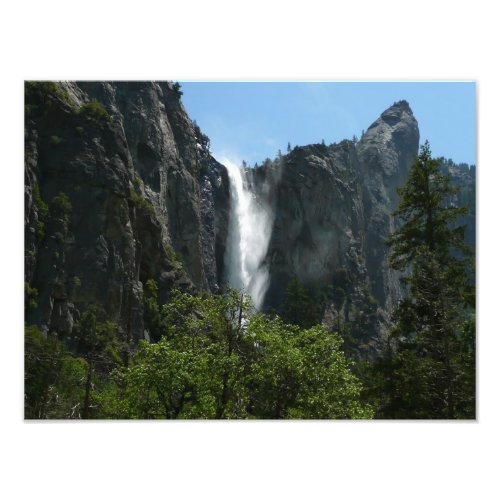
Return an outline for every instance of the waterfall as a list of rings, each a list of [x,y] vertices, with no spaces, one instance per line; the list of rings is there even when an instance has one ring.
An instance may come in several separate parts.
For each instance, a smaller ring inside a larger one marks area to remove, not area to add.
[[[227,170],[230,184],[230,194],[231,210],[229,219],[228,238],[225,257],[226,277],[230,285],[239,290],[243,290],[250,294],[253,306],[259,311],[269,284],[269,273],[264,260],[266,256],[271,233],[272,220],[271,211],[268,206],[253,193],[246,177],[244,169],[227,160],[222,161]]]

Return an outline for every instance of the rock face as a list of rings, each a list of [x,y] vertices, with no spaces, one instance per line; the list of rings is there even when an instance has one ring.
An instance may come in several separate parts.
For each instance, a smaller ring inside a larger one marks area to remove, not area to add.
[[[469,212],[458,221],[458,225],[465,225],[466,227],[464,238],[467,245],[475,249],[476,239],[476,169],[475,165],[470,166],[466,164],[456,164],[450,159],[441,159],[442,167],[443,172],[451,176],[452,184],[459,189],[458,193],[454,196],[451,202],[458,206],[469,206]]]
[[[356,147],[363,187],[363,204],[366,224],[364,253],[373,295],[388,310],[394,301],[401,297],[399,277],[387,268],[387,250],[384,241],[388,233],[394,230],[394,221],[391,214],[398,205],[399,199],[396,189],[405,184],[409,169],[418,153],[419,137],[418,125],[407,102],[400,101],[382,113],[381,117],[370,126]]]
[[[225,266],[224,259],[228,235],[230,204],[229,181],[226,168],[210,157],[205,173],[201,178],[201,194],[202,242],[202,258],[208,289],[213,293],[219,293],[224,285],[225,275]]]
[[[397,204],[396,187],[404,184],[408,171],[418,152],[419,136],[418,125],[407,102],[401,101],[389,108],[369,128],[359,142],[347,141],[329,146],[321,144],[295,148],[279,160],[248,172],[256,189],[274,209],[275,219],[266,262],[270,273],[270,283],[266,300],[266,306],[279,310],[288,283],[295,274],[304,285],[319,290],[336,286],[340,276],[348,276],[348,286],[343,282],[347,298],[341,314],[347,319],[362,308],[367,299],[373,304],[378,303],[380,316],[391,307],[392,302],[401,295],[398,278],[387,267],[387,249],[384,242],[389,230],[395,228],[391,214]],[[332,316],[331,308],[327,307],[325,314]]]
[[[339,317],[358,333],[357,343],[360,348],[376,349],[385,338],[389,312],[403,294],[398,273],[388,269],[388,248],[385,243],[388,233],[394,230],[396,222],[392,215],[399,203],[397,188],[405,184],[409,170],[418,153],[419,141],[418,125],[407,101],[399,101],[389,108],[370,126],[359,141],[346,141],[328,146],[319,144],[295,148],[286,155],[247,172],[255,190],[274,211],[274,224],[266,261],[270,278],[265,307],[280,311],[288,284],[295,275],[305,286],[329,298],[323,313],[323,322],[330,326],[339,326]],[[475,246],[475,169],[443,160],[443,170],[451,175],[453,183],[461,189],[452,203],[472,206],[472,211],[461,223],[467,223],[466,240],[470,245]]]
[[[216,291],[221,262],[225,223],[218,218],[228,212],[228,182],[224,167],[211,158],[182,106],[178,90],[170,83],[138,82],[85,82],[67,83],[35,82],[26,86],[25,167],[25,281],[38,291],[36,302],[27,312],[27,321],[38,324],[43,331],[53,330],[68,336],[80,314],[92,303],[102,305],[111,321],[116,321],[136,339],[143,336],[143,285],[150,277],[158,281],[160,297],[173,288],[191,290],[196,287]]]
[[[70,336],[76,322],[90,304],[102,305],[110,321],[118,322],[131,339],[149,338],[143,320],[143,288],[148,279],[156,279],[160,301],[165,301],[171,289],[220,291],[226,278],[224,262],[231,206],[227,169],[210,156],[207,137],[192,123],[181,104],[179,88],[169,82],[34,82],[26,84],[25,159],[25,276],[27,299],[26,320],[46,331],[56,331],[62,336]],[[346,141],[328,146],[321,144],[297,147],[286,155],[246,172],[256,195],[274,212],[273,227],[265,261],[271,277],[264,307],[280,310],[288,283],[296,275],[303,284],[331,295],[322,319],[327,325],[358,321],[368,350],[382,339],[388,312],[401,294],[398,276],[387,268],[387,249],[384,240],[395,223],[391,215],[398,203],[397,186],[402,186],[418,151],[419,137],[418,125],[407,102],[401,101],[388,108],[368,129],[359,142]],[[448,162],[445,166],[462,189],[456,202],[475,204],[475,172]],[[474,213],[467,220],[469,241],[475,242]]]

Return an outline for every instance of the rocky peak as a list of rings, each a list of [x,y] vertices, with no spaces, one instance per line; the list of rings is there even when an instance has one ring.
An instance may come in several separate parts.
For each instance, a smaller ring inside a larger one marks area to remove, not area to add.
[[[390,122],[391,117],[395,118],[398,122],[400,120],[403,114],[407,113],[413,116],[413,113],[407,100],[402,100],[397,102],[396,102],[390,107],[382,113],[381,118],[389,122]]]
[[[278,161],[270,163],[252,174],[256,192],[267,197],[268,204],[274,207],[274,224],[266,261],[269,270],[270,280],[265,305],[278,310],[282,302],[285,289],[293,276],[297,276],[302,283],[317,290],[326,290],[335,285],[335,277],[341,269],[349,274],[349,297],[342,313],[347,319],[364,308],[375,312],[377,303],[381,312],[386,311],[402,296],[398,277],[387,266],[387,248],[385,241],[388,231],[394,229],[394,220],[391,214],[397,205],[398,199],[396,188],[404,184],[410,167],[418,151],[419,139],[418,124],[407,101],[399,101],[383,112],[357,143],[346,140],[333,145],[316,144],[297,147]],[[273,189],[263,189],[270,184]]]
[[[363,209],[366,228],[365,235],[365,257],[369,278],[373,285],[372,292],[378,301],[386,308],[390,308],[392,304],[401,297],[399,277],[387,268],[387,249],[384,242],[388,232],[394,230],[394,220],[391,214],[397,206],[398,200],[397,188],[405,184],[410,167],[418,153],[419,140],[420,136],[417,122],[407,101],[403,100],[395,103],[381,114],[379,118],[371,125],[358,143],[356,148],[363,193]]]
[[[381,115],[367,130],[358,144],[358,154],[362,163],[366,168],[365,173],[374,171],[379,172],[386,177],[396,176],[399,181],[404,178],[415,155],[418,151],[419,137],[418,124],[407,101],[399,101],[384,111]]]

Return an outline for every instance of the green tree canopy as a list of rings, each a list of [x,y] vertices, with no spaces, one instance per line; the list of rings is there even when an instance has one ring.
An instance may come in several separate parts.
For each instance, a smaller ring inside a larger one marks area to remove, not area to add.
[[[52,334],[44,335],[35,325],[25,327],[25,418],[30,419],[63,418],[77,418],[80,413],[81,405],[84,395],[84,383],[87,366],[84,359],[72,356],[62,341],[58,340],[56,335]]]
[[[349,362],[340,350],[341,338],[318,326],[304,330],[295,325],[288,325],[279,318],[258,314],[250,315],[250,298],[231,289],[225,296],[193,295],[174,292],[162,309],[163,337],[155,344],[141,342],[137,353],[128,366],[115,370],[114,376],[120,389],[120,396],[114,407],[114,416],[123,418],[372,418],[371,409],[360,402],[361,384],[351,372]]]
[[[456,219],[468,209],[451,204],[452,195],[457,191],[451,185],[450,177],[439,172],[438,161],[431,158],[430,145],[426,142],[410,171],[407,184],[400,190],[401,202],[394,214],[401,224],[389,237],[387,242],[391,250],[389,261],[392,268],[403,272],[403,281],[407,288],[407,297],[396,306],[393,316],[395,324],[393,335],[397,342],[397,353],[387,358],[393,367],[389,405],[399,418],[442,418],[473,417],[475,400],[474,385],[475,372],[474,363],[474,319],[474,285],[470,282],[473,272],[469,249],[464,243],[464,227],[455,225]]]
[[[308,328],[321,322],[321,301],[311,293],[300,281],[296,275],[290,281],[285,291],[285,298],[282,307],[282,316],[285,322],[299,326],[303,328]]]

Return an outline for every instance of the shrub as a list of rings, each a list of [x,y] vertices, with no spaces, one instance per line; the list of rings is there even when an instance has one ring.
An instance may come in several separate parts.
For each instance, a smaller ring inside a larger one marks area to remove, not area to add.
[[[42,98],[49,94],[56,94],[61,91],[57,86],[55,82],[51,81],[25,81],[25,98]]]
[[[45,104],[48,96],[54,96],[64,101],[68,104],[71,105],[68,92],[62,89],[53,81],[25,81],[25,103],[32,105],[24,109],[29,113],[37,108],[36,104]]]
[[[45,235],[45,223],[39,220],[36,224],[36,234],[39,238],[43,238]]]
[[[36,112],[38,108],[38,106],[34,104],[26,104],[24,108],[25,110],[25,115],[30,115]]]
[[[95,99],[94,99],[87,103],[82,105],[79,110],[80,114],[90,119],[99,120],[110,122],[112,118],[104,106],[104,105]]]
[[[66,221],[68,221],[70,212],[72,211],[72,206],[69,197],[65,193],[61,192],[51,200],[51,205],[50,210],[52,216],[57,217]]]
[[[55,146],[60,144],[63,140],[61,137],[54,135],[50,137],[50,143]]]
[[[37,210],[38,217],[38,221],[36,225],[36,233],[40,238],[44,236],[45,222],[49,214],[49,210],[47,205],[41,197],[38,184],[34,184],[32,189],[33,199],[34,204]]]
[[[132,190],[131,197],[132,201],[138,210],[142,213],[151,217],[155,216],[153,205],[147,200],[143,197]]]
[[[182,263],[182,258],[181,254],[175,251],[171,245],[165,245],[164,249],[167,255],[171,261]]]
[[[181,89],[181,86],[179,82],[175,82],[173,85],[174,92],[175,92],[178,97],[180,97],[184,94],[183,93],[180,89]]]
[[[193,127],[197,140],[199,141],[203,148],[208,149],[210,148],[210,141],[207,135],[202,132],[199,126],[196,121],[193,121]]]
[[[64,343],[58,340],[55,334],[44,335],[35,325],[25,326],[25,399],[25,418],[30,419],[61,418],[79,418],[79,411],[84,391],[84,386],[87,364],[82,358],[74,358],[68,351]]]
[[[81,281],[79,277],[77,276],[73,276],[70,281],[73,286],[77,287],[81,286]]]
[[[28,309],[34,309],[36,308],[38,304],[36,300],[36,299],[38,295],[38,291],[35,287],[31,287],[29,283],[25,281],[24,283],[25,297],[25,308]]]
[[[33,200],[37,209],[39,219],[41,219],[45,220],[47,217],[49,212],[47,204],[42,200],[40,193],[38,184],[34,184],[33,188],[32,189],[33,196]]]
[[[58,243],[63,244],[64,242],[64,235],[60,232],[56,232],[53,237],[56,241]]]

